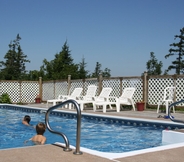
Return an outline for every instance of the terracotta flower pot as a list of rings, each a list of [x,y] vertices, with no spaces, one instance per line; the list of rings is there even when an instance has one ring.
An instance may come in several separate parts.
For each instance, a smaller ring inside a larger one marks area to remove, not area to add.
[[[144,109],[144,104],[146,103],[142,102],[138,102],[137,104],[136,102],[137,110],[138,111],[143,111]]]

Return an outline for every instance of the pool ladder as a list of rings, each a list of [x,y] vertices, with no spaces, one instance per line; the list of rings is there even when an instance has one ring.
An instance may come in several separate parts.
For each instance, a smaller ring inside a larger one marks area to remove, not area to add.
[[[176,105],[181,103],[184,102],[183,98],[182,100],[181,100],[177,102],[175,102],[169,105],[168,111],[168,115],[171,121],[172,119],[173,122],[184,123],[184,121],[182,120],[178,120],[173,118],[170,111],[172,110],[170,109],[174,106],[176,106]]]
[[[49,123],[49,115],[52,110],[63,107],[64,106],[67,104],[73,104],[77,111],[77,124],[76,141],[76,149],[74,153],[76,155],[80,155],[83,153],[80,150],[80,142],[81,126],[81,110],[78,103],[74,100],[69,100],[65,101],[49,108],[46,113],[45,118],[45,122],[47,127],[50,132],[57,134],[62,136],[65,142],[66,146],[63,150],[65,151],[69,151],[73,150],[69,147],[69,141],[67,137],[64,133],[52,130]]]

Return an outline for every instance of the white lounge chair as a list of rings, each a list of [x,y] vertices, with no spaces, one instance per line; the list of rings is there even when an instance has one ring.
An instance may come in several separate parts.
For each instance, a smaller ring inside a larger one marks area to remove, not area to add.
[[[159,112],[159,108],[162,103],[165,103],[166,109],[166,115],[168,115],[168,112],[169,102],[170,104],[174,102],[174,96],[176,88],[174,87],[166,87],[164,90],[164,94],[163,99],[158,102],[157,113]],[[173,111],[175,114],[175,109],[173,106]]]
[[[76,100],[80,106],[81,111],[83,111],[85,103],[86,104],[93,103],[94,101],[95,96],[96,94],[97,86],[93,85],[90,85],[90,87],[89,85],[85,96],[83,96],[81,100]]]
[[[110,98],[109,96],[112,91],[112,88],[108,87],[107,88],[103,88],[99,96],[97,97],[95,97],[95,101],[93,103],[93,110],[96,111],[97,107],[102,106],[103,106],[103,113],[106,113],[106,108],[108,104],[112,110],[112,108],[111,105],[116,103],[114,102],[110,102],[109,98]]]
[[[47,100],[47,108],[49,104],[49,103],[53,103],[53,106],[57,104],[59,102],[61,102],[61,100],[63,97],[63,95],[59,95],[57,99],[55,99]]]
[[[131,87],[127,88],[124,88],[124,89],[121,96],[118,98],[116,98],[116,108],[118,113],[120,110],[120,105],[132,105],[134,112],[135,110],[135,104],[133,100],[133,95],[135,91],[135,88]]]
[[[61,102],[71,99],[76,100],[80,98],[81,96],[81,95],[83,88],[75,88],[73,92],[72,91],[71,95],[65,96],[61,99]],[[69,106],[69,109],[71,109],[71,103]]]
[[[48,107],[48,103],[53,103],[53,106],[60,102],[62,102],[68,99],[77,99],[75,98],[80,97],[82,90],[82,88],[75,88],[73,92],[72,91],[71,95],[60,95],[59,94],[58,99],[47,100],[47,105]]]

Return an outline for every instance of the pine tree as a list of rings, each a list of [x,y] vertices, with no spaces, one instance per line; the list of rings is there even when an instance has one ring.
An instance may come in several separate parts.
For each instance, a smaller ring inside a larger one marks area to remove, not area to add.
[[[79,64],[79,78],[82,79],[87,78],[88,74],[89,71],[85,70],[86,66],[87,63],[86,63],[84,58],[82,58],[82,60]]]
[[[179,38],[179,41],[180,42],[171,44],[169,45],[175,48],[170,48],[169,50],[169,54],[165,55],[165,57],[166,59],[171,56],[177,55],[177,57],[175,61],[172,61],[172,65],[169,66],[167,70],[167,72],[173,69],[175,69],[175,73],[179,75],[179,74],[184,73],[184,61],[182,57],[183,57],[184,53],[184,26],[181,30],[180,28],[180,35],[175,35],[175,39]]]
[[[43,60],[43,64],[40,69],[41,73],[45,75],[44,76],[43,78],[47,80],[50,79],[54,80],[59,79],[67,79],[69,74],[70,75],[72,76],[72,79],[76,79],[79,78],[78,73],[78,65],[73,63],[73,60],[70,53],[69,46],[68,47],[67,42],[65,42],[62,48],[62,51],[56,54],[54,60],[51,60],[50,62],[45,59]]]
[[[102,74],[103,77],[110,77],[111,76],[110,71],[111,70],[107,68],[106,67],[104,71],[102,70],[101,69],[102,65],[98,62],[96,62],[96,66],[94,71],[91,76],[92,77],[99,77],[99,74]]]
[[[25,63],[30,61],[26,59],[27,57],[28,56],[24,54],[21,48],[20,43],[21,38],[18,33],[17,36],[15,40],[11,41],[9,45],[9,49],[5,56],[4,55],[5,62],[3,61],[0,62],[1,72],[1,79],[10,80],[16,80],[23,79],[26,73],[26,68]]]
[[[154,54],[154,52],[150,52],[150,59],[147,63],[147,65],[146,63],[148,75],[160,75],[162,72],[161,67],[162,69],[163,63],[160,61],[159,63]]]

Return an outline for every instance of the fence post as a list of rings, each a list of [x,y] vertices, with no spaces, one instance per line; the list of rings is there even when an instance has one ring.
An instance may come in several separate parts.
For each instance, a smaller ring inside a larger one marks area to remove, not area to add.
[[[71,85],[71,75],[68,75],[68,87],[67,94],[70,95]]]
[[[39,77],[39,93],[40,99],[42,102],[42,77]]]
[[[101,92],[102,88],[102,82],[103,78],[101,73],[100,72],[99,77],[98,81],[99,79],[98,92],[98,96]]]
[[[147,105],[148,101],[148,96],[147,98],[148,94],[148,82],[147,77],[147,73],[145,70],[143,78],[143,101],[145,102],[144,107],[145,110]]]

